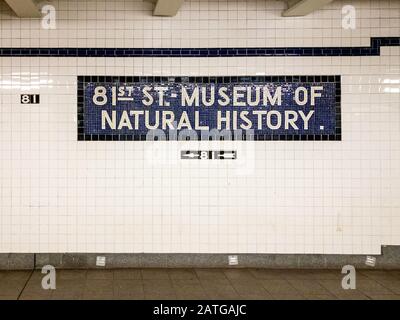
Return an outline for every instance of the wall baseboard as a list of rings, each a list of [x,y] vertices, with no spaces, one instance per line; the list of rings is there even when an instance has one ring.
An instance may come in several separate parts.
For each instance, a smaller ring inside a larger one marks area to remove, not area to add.
[[[277,269],[281,268],[294,269],[338,269],[345,265],[352,265],[359,269],[372,268],[365,264],[367,255],[337,255],[315,254],[237,254],[239,263],[237,266],[228,266],[228,256],[233,254],[212,254],[174,253],[160,254],[146,253],[124,254],[115,253],[111,254],[91,253],[41,253],[37,254],[29,253],[0,253],[0,270],[20,270],[38,268],[48,264],[61,269],[87,269],[96,268],[96,256],[106,256],[106,266],[101,268],[111,269],[116,268],[175,268],[190,267],[203,268],[226,267],[244,268],[244,267]],[[383,246],[381,255],[376,255],[376,269],[400,269],[400,246]]]

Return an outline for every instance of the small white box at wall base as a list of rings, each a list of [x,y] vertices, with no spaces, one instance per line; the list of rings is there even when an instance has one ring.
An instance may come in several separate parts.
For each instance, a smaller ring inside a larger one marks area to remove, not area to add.
[[[366,257],[366,261],[365,263],[366,265],[371,267],[375,267],[376,263],[376,257],[368,256]]]
[[[103,267],[106,265],[106,257],[102,256],[97,256],[96,259],[96,266]]]
[[[236,265],[240,264],[238,262],[238,256],[236,255],[232,255],[228,256],[229,265]]]

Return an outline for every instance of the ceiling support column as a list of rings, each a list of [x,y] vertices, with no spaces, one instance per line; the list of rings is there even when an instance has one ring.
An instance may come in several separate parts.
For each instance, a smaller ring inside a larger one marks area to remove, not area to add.
[[[178,12],[184,0],[157,0],[157,1],[154,8],[153,15],[158,16],[166,16],[170,17],[175,16]]]
[[[5,1],[15,13],[18,17],[23,18],[40,18],[41,14],[37,7],[35,2],[32,0],[5,0]]]
[[[289,0],[288,3],[288,9],[283,12],[281,16],[287,17],[304,16],[309,14],[318,9],[319,9],[333,1],[334,0]]]

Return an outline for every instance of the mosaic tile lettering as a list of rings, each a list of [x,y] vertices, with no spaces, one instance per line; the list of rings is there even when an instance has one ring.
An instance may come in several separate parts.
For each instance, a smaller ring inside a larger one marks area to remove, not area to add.
[[[340,76],[282,76],[212,77],[130,77],[84,76],[78,77],[78,140],[248,140],[341,140]]]

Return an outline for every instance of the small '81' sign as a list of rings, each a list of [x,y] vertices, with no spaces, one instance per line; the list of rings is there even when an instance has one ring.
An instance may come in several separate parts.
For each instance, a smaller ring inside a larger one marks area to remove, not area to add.
[[[40,95],[38,94],[21,94],[20,99],[21,104],[39,104],[40,102]]]

